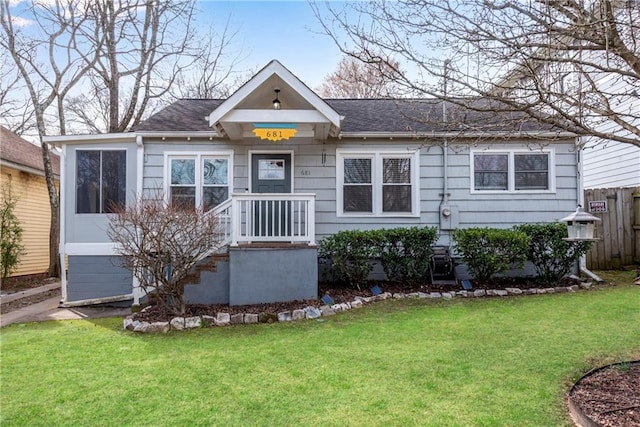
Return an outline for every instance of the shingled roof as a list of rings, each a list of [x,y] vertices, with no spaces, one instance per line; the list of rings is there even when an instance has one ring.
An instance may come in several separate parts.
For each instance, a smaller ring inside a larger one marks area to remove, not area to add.
[[[29,142],[2,126],[0,126],[0,138],[1,144],[0,157],[5,164],[7,163],[43,172],[44,170],[41,148]],[[50,150],[53,171],[55,175],[59,176],[60,170],[60,165],[59,156]]]
[[[487,109],[487,101],[474,101],[469,103],[470,108],[465,108],[450,102],[447,103],[447,122],[443,122],[443,101],[432,99],[397,100],[393,99],[325,99],[326,103],[343,117],[341,125],[341,133],[361,133],[370,132],[395,133],[418,132],[422,133],[475,131],[492,132],[543,132],[553,130],[552,126],[538,122],[519,112],[510,112],[498,106],[492,111],[478,111]],[[224,101],[220,99],[182,99],[173,103],[136,126],[133,131],[147,132],[212,131],[207,119],[208,115]]]

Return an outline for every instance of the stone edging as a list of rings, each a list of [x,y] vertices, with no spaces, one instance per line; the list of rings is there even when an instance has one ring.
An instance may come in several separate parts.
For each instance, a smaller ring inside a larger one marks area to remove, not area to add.
[[[472,298],[498,296],[496,297],[538,294],[545,294],[574,292],[581,289],[589,289],[593,286],[589,281],[567,287],[541,288],[526,289],[512,288],[468,291],[464,290],[455,292],[437,292],[393,293],[385,292],[376,296],[366,297],[357,296],[350,302],[331,305],[324,305],[319,307],[309,306],[297,310],[285,311],[276,314],[266,313],[259,314],[251,313],[242,313],[232,314],[221,311],[214,316],[174,317],[170,322],[148,322],[135,320],[133,314],[126,317],[123,322],[124,329],[142,333],[166,333],[172,330],[180,330],[207,327],[262,323],[285,322],[319,318],[334,315],[338,312],[359,308],[366,304],[381,300],[413,298],[424,299],[435,299]]]

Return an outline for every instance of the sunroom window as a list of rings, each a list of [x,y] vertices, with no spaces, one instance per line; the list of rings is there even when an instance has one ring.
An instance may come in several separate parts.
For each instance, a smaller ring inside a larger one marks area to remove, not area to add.
[[[117,206],[123,206],[126,201],[126,150],[76,150],[76,213],[112,213]]]

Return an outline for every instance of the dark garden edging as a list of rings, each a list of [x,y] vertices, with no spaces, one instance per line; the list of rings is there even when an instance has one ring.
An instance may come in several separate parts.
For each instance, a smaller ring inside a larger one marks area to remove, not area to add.
[[[634,360],[636,361],[619,362],[606,365],[593,369],[586,373],[577,381],[573,384],[567,395],[567,401],[570,415],[576,424],[580,427],[603,427],[603,425],[592,419],[574,398],[574,391],[579,387],[581,382],[590,377],[600,372],[610,368],[633,364],[637,365],[640,364],[640,360]]]
[[[276,314],[268,313],[242,313],[232,314],[225,312],[219,312],[214,316],[175,317],[169,321],[163,322],[149,322],[136,320],[136,314],[128,315],[123,322],[123,327],[127,330],[143,333],[166,333],[172,330],[181,330],[205,327],[224,326],[243,324],[286,322],[310,319],[316,319],[333,315],[339,312],[360,308],[366,304],[384,300],[412,298],[423,299],[440,299],[494,297],[575,292],[581,289],[590,289],[593,285],[589,282],[584,282],[577,285],[562,287],[522,289],[518,288],[512,288],[468,291],[464,290],[453,292],[433,292],[395,293],[385,292],[375,296],[367,297],[356,296],[353,301],[339,304],[325,305],[319,307],[309,306],[300,309],[280,312]]]

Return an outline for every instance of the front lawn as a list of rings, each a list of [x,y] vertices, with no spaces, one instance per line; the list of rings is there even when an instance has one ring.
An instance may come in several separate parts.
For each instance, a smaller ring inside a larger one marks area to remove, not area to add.
[[[0,424],[38,426],[117,426],[128,425],[181,426],[245,425],[456,426],[571,426],[562,401],[569,384],[594,364],[640,357],[640,286],[620,285],[570,294],[443,301],[386,301],[318,321],[205,329],[161,335],[140,335],[122,330],[121,319],[49,322],[2,328],[1,357]],[[630,284],[631,272],[622,279]]]

